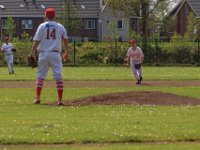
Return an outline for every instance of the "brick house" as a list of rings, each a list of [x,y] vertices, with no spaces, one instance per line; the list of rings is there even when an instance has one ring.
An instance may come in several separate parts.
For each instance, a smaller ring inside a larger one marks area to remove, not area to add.
[[[169,14],[169,15],[174,17],[176,19],[176,23],[171,31],[171,35],[176,32],[178,34],[183,36],[187,31],[187,18],[191,11],[192,12],[195,14],[196,18],[200,18],[200,0],[181,0],[171,11]],[[195,30],[195,27],[194,28]],[[198,28],[199,30],[199,27]]]
[[[79,41],[101,41],[105,40],[106,32],[105,26],[108,22],[112,20],[117,21],[119,33],[122,41],[128,41],[128,30],[130,29],[138,31],[138,17],[134,16],[129,18],[125,18],[122,16],[111,16],[111,15],[107,7],[105,10],[105,4],[104,0],[72,0],[74,4],[77,9],[77,16],[82,20],[82,24],[80,28],[77,32],[72,32],[68,28],[69,39],[75,39]],[[46,8],[51,7],[55,8],[57,13],[57,18],[61,17],[60,13],[63,6],[64,0],[0,0],[0,36],[2,36],[3,32],[6,28],[5,24],[7,17],[11,16],[14,20],[16,25],[16,34],[15,36],[19,37],[23,32],[27,32],[30,36],[34,36],[34,34],[39,24],[43,22],[45,19],[44,13]]]

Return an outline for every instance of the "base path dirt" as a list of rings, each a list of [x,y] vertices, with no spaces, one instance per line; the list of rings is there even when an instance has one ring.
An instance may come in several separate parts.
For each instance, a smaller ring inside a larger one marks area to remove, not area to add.
[[[110,105],[128,104],[139,105],[200,105],[200,99],[193,98],[189,97],[175,95],[175,94],[159,92],[139,91],[134,91],[130,92],[118,93],[113,93],[105,94],[89,97],[71,100],[64,100],[64,105],[71,106],[77,106],[97,104]],[[64,87],[66,88],[77,87],[120,87],[143,86],[161,86],[159,87],[168,86],[200,86],[200,81],[146,81],[144,82],[140,85],[136,85],[134,81],[64,81]],[[0,84],[0,88],[35,88],[35,81],[1,81]],[[56,84],[55,81],[45,81],[44,84],[44,88],[56,88]],[[56,105],[56,102],[50,102],[52,103],[48,103],[48,105]]]
[[[156,145],[164,145],[164,146],[168,144],[174,144],[178,145],[178,144],[182,145],[189,144],[195,144],[195,145],[200,143],[200,141],[165,141],[141,142],[136,142],[132,141],[134,142],[112,142],[94,143],[85,143],[79,144],[75,143],[69,144],[14,144],[4,145],[0,145],[0,149],[2,148],[4,150],[4,149],[7,150],[15,148],[20,149],[35,149],[33,148],[39,149],[37,148],[46,149],[44,148],[49,149],[55,148],[59,149],[63,148],[68,149],[68,148],[73,149],[78,148],[76,149],[80,149],[82,147],[90,147],[87,149],[91,149],[93,146],[95,150],[96,148],[94,147],[105,147],[113,145],[118,145],[120,146],[125,144],[126,145],[145,145],[143,144],[149,145],[147,144]]]
[[[130,80],[132,81],[64,81],[64,85],[67,89],[68,86],[69,88],[72,87],[124,87],[133,86],[137,86],[134,81]],[[138,86],[200,86],[200,81],[192,80],[194,81],[145,81],[140,85]],[[0,88],[34,88],[35,86],[35,81],[0,81]],[[44,87],[51,88],[55,88],[56,86],[56,85],[55,81],[45,81],[44,83]]]

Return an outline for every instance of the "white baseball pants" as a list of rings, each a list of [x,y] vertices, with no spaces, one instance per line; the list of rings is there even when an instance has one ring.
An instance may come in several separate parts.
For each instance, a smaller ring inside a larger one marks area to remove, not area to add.
[[[51,66],[53,74],[53,79],[56,80],[62,80],[62,69],[63,65],[62,63],[61,54],[58,52],[40,52],[39,56],[38,65],[38,69],[37,78],[40,79],[45,79],[47,75],[48,71]]]
[[[133,75],[135,76],[136,80],[140,80],[140,79],[142,76],[142,65],[140,69],[136,69],[135,66],[135,64],[139,64],[141,62],[137,61],[132,61],[131,64]]]
[[[9,73],[13,73],[13,61],[14,57],[13,54],[6,54],[5,57],[6,57],[6,61],[8,66]]]

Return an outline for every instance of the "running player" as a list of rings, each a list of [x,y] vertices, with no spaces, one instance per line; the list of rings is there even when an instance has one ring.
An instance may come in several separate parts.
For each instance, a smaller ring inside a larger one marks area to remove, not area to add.
[[[49,67],[52,67],[53,76],[54,80],[56,80],[57,87],[58,101],[57,105],[63,105],[62,101],[63,91],[62,66],[63,68],[61,55],[62,43],[63,40],[64,50],[63,58],[65,62],[68,58],[68,39],[67,32],[63,25],[60,24],[55,21],[55,9],[53,8],[47,8],[45,12],[45,14],[47,21],[39,25],[39,26],[33,39],[34,41],[30,55],[31,56],[36,57],[36,53],[37,47],[39,52],[38,67],[37,79],[36,86],[36,98],[33,103],[35,104],[39,104],[40,102],[40,97],[43,85],[43,83],[47,75],[47,74]]]
[[[137,46],[136,45],[136,41],[135,39],[131,39],[130,42],[131,46],[128,50],[127,55],[127,66],[131,65],[133,73],[133,74],[135,77],[137,81],[136,84],[140,84],[142,80],[142,66],[138,68],[136,67],[138,64],[142,64],[144,60],[144,55],[142,49]]]

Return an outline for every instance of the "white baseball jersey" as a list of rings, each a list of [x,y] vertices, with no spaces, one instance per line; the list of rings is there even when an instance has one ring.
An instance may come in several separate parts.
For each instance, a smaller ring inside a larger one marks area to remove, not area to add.
[[[128,50],[127,54],[128,58],[129,56],[130,58],[131,63],[132,61],[136,62],[140,62],[141,64],[141,57],[144,57],[144,55],[142,51],[139,47],[136,47],[136,50],[133,50],[131,46]]]
[[[13,54],[12,49],[14,48],[12,44],[10,43],[6,44],[6,43],[2,45],[1,51],[5,52],[6,55]]]
[[[40,25],[37,30],[35,35],[33,39],[35,41],[40,41],[39,48],[38,46],[39,51],[44,51],[42,52],[51,51],[57,51],[61,52],[62,47],[61,40],[63,39],[67,39],[67,32],[63,25],[54,21],[50,21],[40,24]]]

